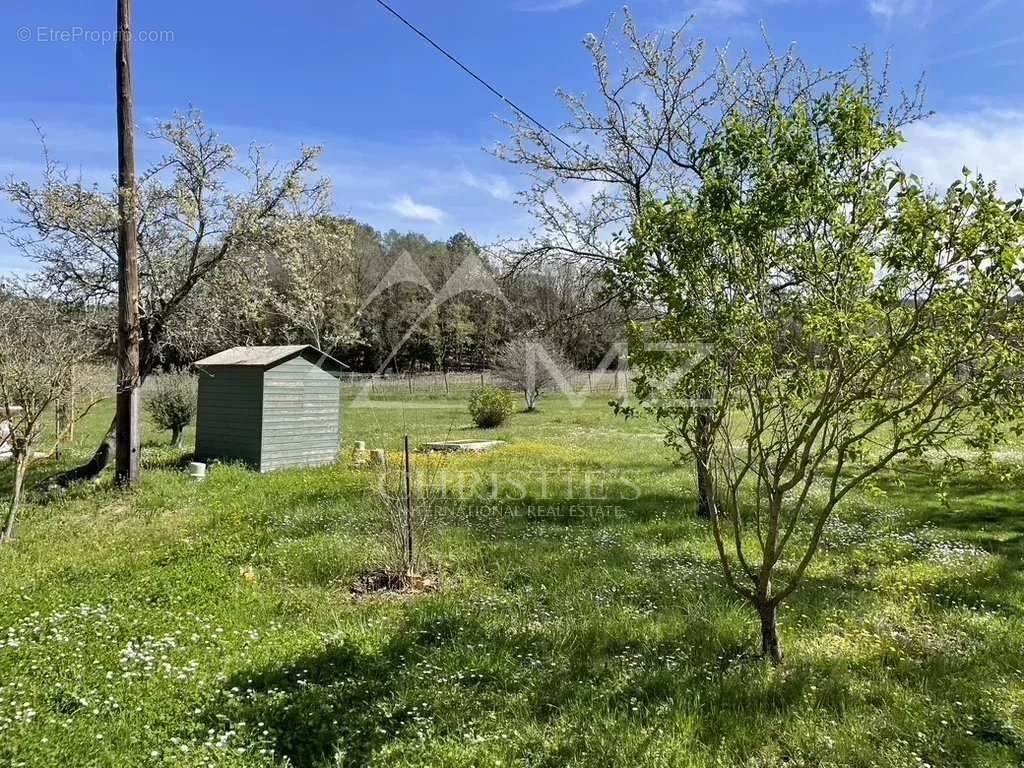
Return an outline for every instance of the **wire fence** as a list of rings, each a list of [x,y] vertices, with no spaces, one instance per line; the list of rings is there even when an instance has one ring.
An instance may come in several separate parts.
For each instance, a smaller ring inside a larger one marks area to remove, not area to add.
[[[501,380],[492,371],[450,373],[434,372],[399,374],[376,374],[347,372],[341,377],[342,393],[362,393],[387,395],[448,394],[466,393],[483,386],[502,386]],[[628,389],[630,383],[627,371],[606,371],[602,372],[574,371],[563,374],[568,387],[579,393],[618,392]]]

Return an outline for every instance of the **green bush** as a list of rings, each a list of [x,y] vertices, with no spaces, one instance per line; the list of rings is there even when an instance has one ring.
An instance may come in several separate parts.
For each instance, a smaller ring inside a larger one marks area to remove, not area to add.
[[[174,448],[180,448],[184,429],[194,420],[197,406],[197,383],[195,377],[187,374],[166,374],[155,378],[145,400],[145,408],[154,424],[161,429],[172,432],[172,444]]]
[[[511,392],[493,387],[483,387],[473,391],[470,396],[469,403],[469,412],[475,424],[481,428],[491,428],[499,426],[507,420],[515,408],[516,399]]]

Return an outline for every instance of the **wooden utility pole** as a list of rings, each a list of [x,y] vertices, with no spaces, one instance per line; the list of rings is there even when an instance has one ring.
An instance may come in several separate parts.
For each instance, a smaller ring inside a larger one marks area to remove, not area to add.
[[[117,483],[123,486],[134,486],[140,478],[141,427],[140,418],[140,282],[136,220],[138,213],[138,197],[135,172],[131,0],[118,0],[118,32],[116,46],[116,60],[119,186],[118,272],[119,276],[118,327],[118,379],[116,409],[115,453]]]

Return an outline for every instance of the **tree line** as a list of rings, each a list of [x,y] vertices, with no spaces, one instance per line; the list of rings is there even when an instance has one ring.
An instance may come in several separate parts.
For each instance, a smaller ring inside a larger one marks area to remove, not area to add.
[[[176,322],[160,357],[164,367],[180,366],[225,347],[236,345],[311,343],[357,371],[390,374],[473,371],[493,369],[502,350],[513,338],[539,337],[552,355],[579,369],[594,369],[625,333],[622,308],[614,303],[595,311],[600,288],[587,284],[582,273],[571,265],[555,265],[550,269],[511,270],[463,231],[441,242],[418,233],[382,232],[354,220],[325,215],[303,222],[304,230],[293,238],[276,238],[245,253],[198,288]]]

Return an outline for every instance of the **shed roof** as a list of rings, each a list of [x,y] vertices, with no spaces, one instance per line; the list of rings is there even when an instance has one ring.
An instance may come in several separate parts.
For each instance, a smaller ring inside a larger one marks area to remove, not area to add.
[[[308,351],[313,353],[327,362],[340,368],[348,368],[344,364],[311,345],[286,345],[282,346],[261,346],[235,347],[215,354],[194,363],[197,367],[212,366],[252,366],[267,369]]]

